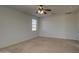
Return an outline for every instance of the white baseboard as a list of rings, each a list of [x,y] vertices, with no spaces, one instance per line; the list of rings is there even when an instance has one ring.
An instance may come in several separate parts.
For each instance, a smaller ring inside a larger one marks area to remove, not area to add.
[[[21,42],[24,41],[32,39],[39,36],[36,35],[34,36],[26,37],[26,36],[15,41],[8,43],[0,45],[0,48],[8,47],[8,46],[16,44]],[[53,38],[57,38],[66,39],[77,40],[79,40],[74,37],[76,36],[71,36],[67,35],[69,36],[61,35],[56,35],[58,36],[54,35],[39,35],[40,37],[44,37]]]
[[[41,34],[38,36],[45,37],[56,38],[68,39],[74,40],[78,40],[76,36],[75,35],[71,35],[67,34],[69,35],[61,34],[55,35],[45,34]]]
[[[0,48],[4,48],[9,46],[14,45],[21,42],[28,40],[30,40],[39,36],[31,36],[29,37],[24,37],[12,42],[6,44],[0,45]]]

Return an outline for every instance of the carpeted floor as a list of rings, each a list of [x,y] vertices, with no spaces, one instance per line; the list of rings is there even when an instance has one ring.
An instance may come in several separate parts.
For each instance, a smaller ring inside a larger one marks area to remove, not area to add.
[[[64,39],[52,38],[39,37],[26,41],[22,42],[15,45],[10,46],[6,48],[0,50],[0,52],[9,53],[28,53],[26,52],[30,53],[28,52],[33,53],[70,53],[74,52],[78,53],[79,51],[79,45],[78,41],[76,45],[76,41],[72,40],[70,40]]]

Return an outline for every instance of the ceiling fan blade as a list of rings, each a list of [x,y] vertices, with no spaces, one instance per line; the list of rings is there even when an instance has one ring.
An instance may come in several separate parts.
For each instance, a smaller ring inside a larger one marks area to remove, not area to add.
[[[50,9],[43,9],[46,11],[53,11]]]
[[[47,12],[44,12],[44,14],[47,14]]]

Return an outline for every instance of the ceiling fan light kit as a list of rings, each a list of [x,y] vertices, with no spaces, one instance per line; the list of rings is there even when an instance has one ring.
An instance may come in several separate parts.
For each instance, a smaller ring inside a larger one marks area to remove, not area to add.
[[[44,14],[44,11],[42,10],[38,10],[39,15],[40,14]]]

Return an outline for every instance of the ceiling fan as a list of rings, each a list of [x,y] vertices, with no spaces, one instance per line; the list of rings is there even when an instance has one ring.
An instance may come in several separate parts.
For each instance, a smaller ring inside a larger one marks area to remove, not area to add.
[[[48,14],[46,13],[53,10],[49,9],[45,9],[43,5],[39,5],[39,7],[36,12],[38,14],[42,14],[40,15],[44,14]]]

